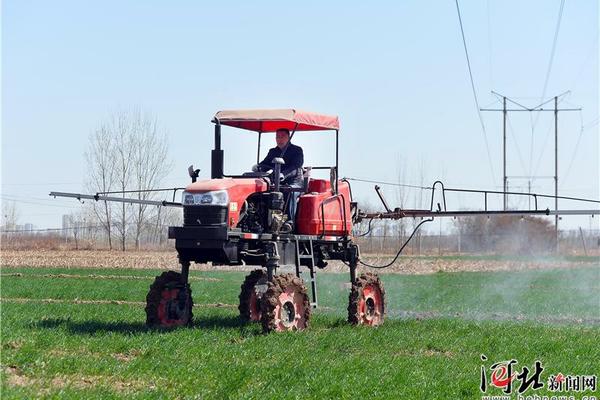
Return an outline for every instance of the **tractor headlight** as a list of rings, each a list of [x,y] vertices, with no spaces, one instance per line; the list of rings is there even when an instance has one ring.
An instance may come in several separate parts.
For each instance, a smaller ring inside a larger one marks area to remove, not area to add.
[[[216,191],[212,191],[203,193],[197,193],[183,192],[182,199],[183,205],[209,205],[226,206],[229,202],[228,194],[226,190],[220,190]]]

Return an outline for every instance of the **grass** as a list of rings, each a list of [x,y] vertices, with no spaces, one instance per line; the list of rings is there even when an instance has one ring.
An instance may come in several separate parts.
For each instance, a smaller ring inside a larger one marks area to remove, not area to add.
[[[263,335],[258,324],[241,324],[237,317],[237,297],[243,272],[191,272],[195,309],[194,327],[160,332],[145,329],[143,304],[75,304],[75,300],[123,301],[142,302],[156,270],[117,270],[13,268],[3,270],[1,314],[2,330],[2,398],[220,398],[388,398],[479,399],[480,353],[488,357],[486,364],[514,358],[531,369],[535,360],[543,361],[545,380],[551,374],[598,374],[600,370],[600,270],[596,267],[513,272],[445,273],[418,276],[384,275],[389,315],[385,325],[377,329],[347,326],[344,313],[347,299],[347,274],[319,274],[319,303],[325,307],[314,313],[309,330],[303,332]],[[62,299],[64,303],[47,303],[42,299]],[[524,394],[542,394],[547,392],[531,390]],[[488,394],[500,394],[500,390],[488,390]]]

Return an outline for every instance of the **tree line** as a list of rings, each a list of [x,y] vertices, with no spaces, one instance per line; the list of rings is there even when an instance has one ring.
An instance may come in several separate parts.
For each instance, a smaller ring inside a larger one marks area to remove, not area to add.
[[[92,193],[117,192],[111,196],[130,197],[143,200],[153,200],[162,194],[146,190],[159,188],[173,166],[168,153],[168,144],[166,131],[160,126],[156,117],[140,108],[132,108],[115,112],[90,135],[85,156],[87,167],[85,181],[87,190]],[[112,203],[107,201],[91,202],[87,213],[103,228],[110,249],[117,248],[124,250],[130,242],[139,250],[142,237],[163,227],[167,222],[176,218],[172,209],[142,204]],[[164,237],[159,232],[155,232],[157,238]],[[123,193],[134,189],[138,192]],[[76,220],[86,217],[74,216]]]

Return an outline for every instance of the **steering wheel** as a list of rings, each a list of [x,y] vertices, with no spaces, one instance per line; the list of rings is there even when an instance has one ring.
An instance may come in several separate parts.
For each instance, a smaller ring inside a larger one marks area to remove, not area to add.
[[[254,171],[248,172],[243,173],[243,176],[248,177],[253,177],[264,178],[268,177],[272,175],[273,171],[272,169],[268,167],[264,167],[259,165],[258,167],[259,169],[258,171]]]

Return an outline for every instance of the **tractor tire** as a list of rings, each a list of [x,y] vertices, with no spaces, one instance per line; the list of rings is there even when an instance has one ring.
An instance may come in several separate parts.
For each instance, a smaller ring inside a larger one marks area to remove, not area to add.
[[[384,323],[385,313],[385,291],[382,282],[377,274],[369,273],[365,273],[356,278],[356,283],[352,285],[349,297],[348,314],[348,322],[353,325],[379,326]]]
[[[240,314],[240,319],[244,322],[258,322],[261,318],[261,308],[260,304],[263,293],[257,292],[256,287],[257,283],[264,284],[266,287],[267,281],[267,275],[261,268],[253,271],[245,277],[245,279],[241,286],[241,291],[239,297],[239,303],[238,307]]]
[[[306,288],[301,279],[292,274],[282,274],[274,277],[272,282],[268,282],[268,288],[261,300],[261,320],[264,333],[287,331],[303,330],[308,328],[311,311],[309,299]]]
[[[192,312],[193,304],[191,289],[189,283],[181,284],[181,274],[174,271],[167,271],[156,277],[146,297],[146,326],[154,328],[172,328],[182,326],[191,326],[193,316]]]

